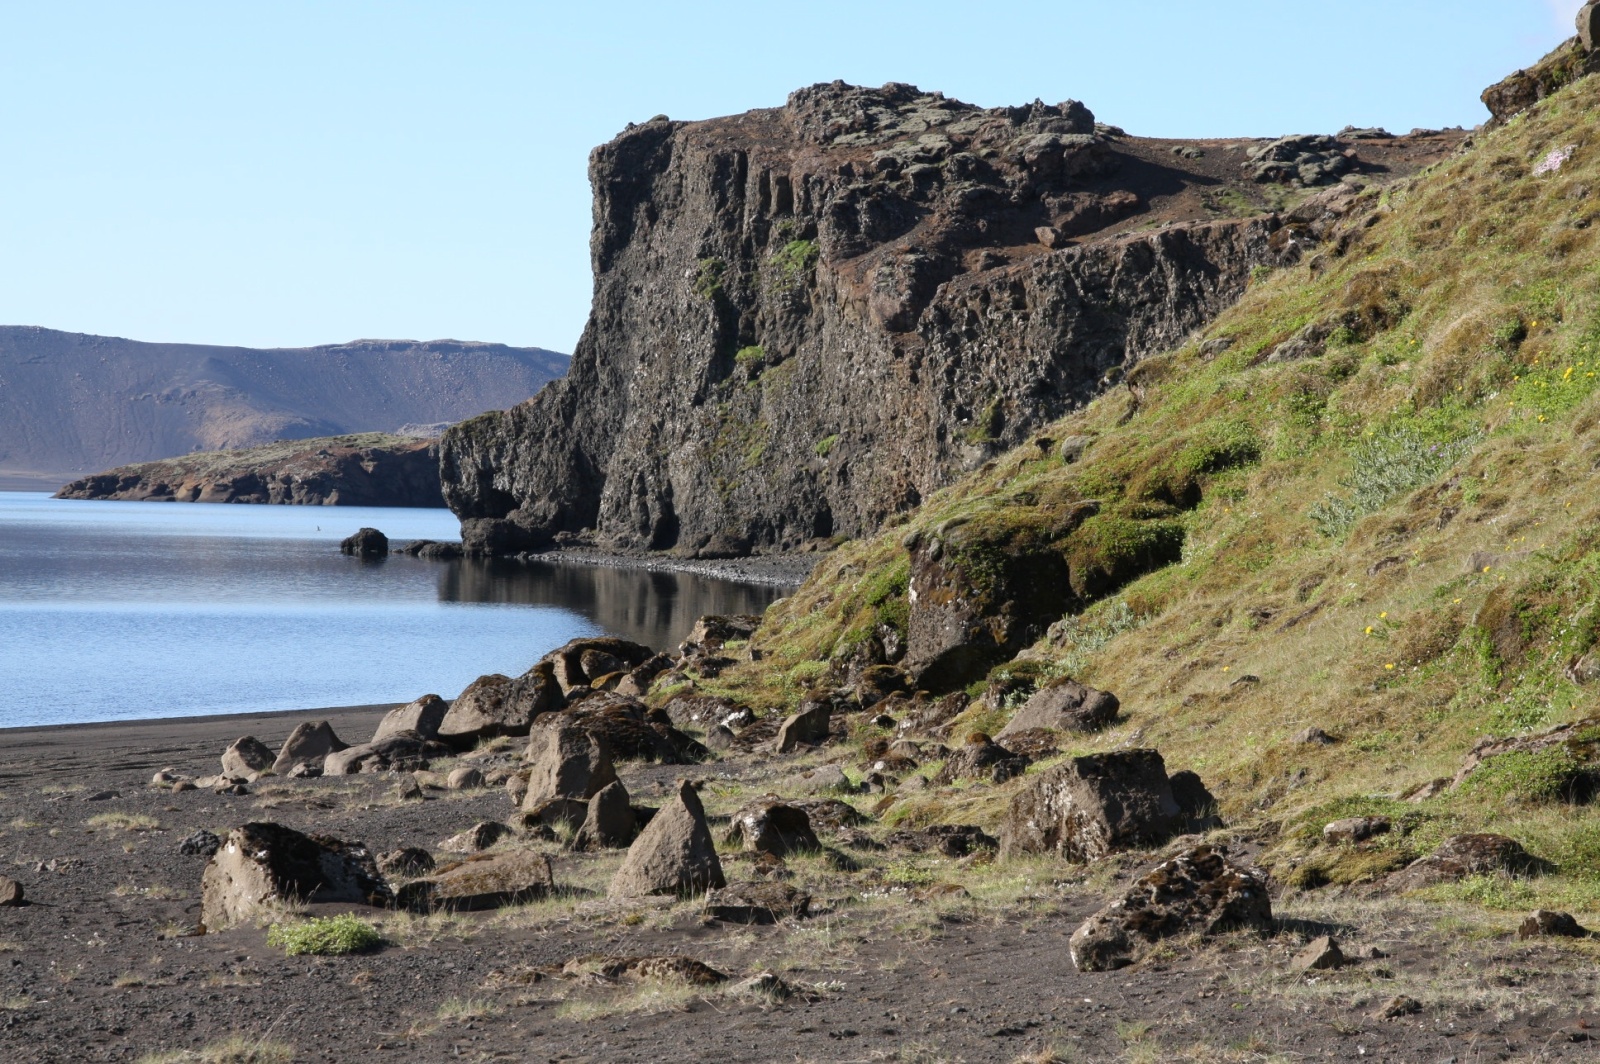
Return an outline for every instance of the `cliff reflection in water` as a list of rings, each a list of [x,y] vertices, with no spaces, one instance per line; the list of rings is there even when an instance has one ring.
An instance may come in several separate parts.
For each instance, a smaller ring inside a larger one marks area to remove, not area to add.
[[[466,559],[443,563],[437,589],[441,601],[543,605],[556,606],[579,613],[611,633],[657,649],[676,648],[699,617],[709,614],[762,614],[768,605],[786,593],[783,588],[713,579],[693,574],[577,564]]]

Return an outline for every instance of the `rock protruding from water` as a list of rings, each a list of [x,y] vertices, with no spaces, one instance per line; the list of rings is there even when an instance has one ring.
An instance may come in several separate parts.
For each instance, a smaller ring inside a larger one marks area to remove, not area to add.
[[[692,783],[686,780],[680,782],[677,796],[658,811],[631,846],[621,867],[613,877],[608,892],[611,897],[619,898],[667,895],[689,896],[725,886],[726,882],[700,799]]]
[[[387,536],[376,528],[364,527],[341,542],[340,549],[342,554],[365,558],[373,558],[386,557],[389,552],[389,542]]]

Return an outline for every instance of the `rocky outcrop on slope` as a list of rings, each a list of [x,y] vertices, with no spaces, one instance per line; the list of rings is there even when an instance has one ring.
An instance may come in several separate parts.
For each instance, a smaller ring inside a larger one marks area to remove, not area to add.
[[[534,549],[565,533],[608,546],[715,558],[864,532],[1078,404],[1144,354],[1169,347],[1240,296],[1255,268],[1296,259],[1303,231],[1244,204],[1265,204],[1244,140],[1185,147],[1124,137],[1076,102],[985,110],[899,83],[871,90],[835,83],[795,91],[784,107],[693,124],[654,118],[593,152],[595,304],[568,377],[521,406],[469,420],[446,433],[442,445],[443,489],[471,551],[502,554]],[[1336,143],[1344,169],[1405,172],[1455,146],[1454,136]]]
[[[374,506],[437,507],[443,504],[438,481],[437,441],[373,434],[282,442],[244,450],[203,453],[118,468],[76,480],[60,489],[56,498],[79,499]]]

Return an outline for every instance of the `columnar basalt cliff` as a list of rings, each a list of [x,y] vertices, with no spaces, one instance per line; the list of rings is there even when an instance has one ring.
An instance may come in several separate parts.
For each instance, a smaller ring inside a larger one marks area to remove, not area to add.
[[[1265,169],[1256,142],[1159,143],[1128,138],[1075,102],[986,110],[900,84],[869,90],[836,83],[796,91],[784,107],[694,124],[655,118],[592,153],[594,304],[568,377],[517,408],[469,420],[448,432],[441,447],[444,491],[470,549],[493,554],[535,548],[562,534],[587,534],[602,546],[710,556],[799,547],[815,539],[864,533],[1086,399],[1142,356],[1169,347],[1236,300],[1257,268],[1297,260],[1307,229],[1267,210],[1257,182],[1324,183],[1352,170],[1407,171],[1455,146],[1455,136],[1322,138],[1310,148],[1282,141]]]

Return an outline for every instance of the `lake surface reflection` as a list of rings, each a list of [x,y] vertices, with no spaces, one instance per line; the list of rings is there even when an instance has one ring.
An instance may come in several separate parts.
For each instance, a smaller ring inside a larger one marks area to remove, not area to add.
[[[458,526],[447,510],[205,505],[52,500],[40,493],[0,492],[0,684],[9,696],[0,727],[394,702],[432,691],[450,697],[483,672],[519,673],[555,646],[579,635],[614,634],[659,648],[680,642],[696,618],[707,613],[760,613],[782,590],[683,574],[566,564],[458,560],[438,562],[396,556],[368,563],[338,555],[337,542],[361,525],[381,528],[394,540],[455,538]]]

